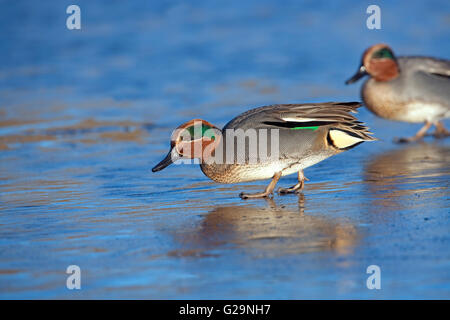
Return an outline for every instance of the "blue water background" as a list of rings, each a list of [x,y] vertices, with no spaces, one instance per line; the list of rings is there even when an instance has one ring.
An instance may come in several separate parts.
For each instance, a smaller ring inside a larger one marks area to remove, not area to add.
[[[207,179],[195,165],[172,166],[156,174],[149,170],[168,152],[170,132],[182,122],[198,117],[220,126],[238,114],[253,107],[275,103],[288,103],[359,100],[360,83],[348,87],[343,82],[357,70],[363,50],[374,43],[388,42],[398,55],[427,55],[450,58],[450,1],[443,1],[151,1],[75,1],[81,8],[82,30],[66,29],[66,8],[74,1],[0,1],[0,8],[0,299],[36,298],[261,299],[407,299],[450,298],[450,143],[441,140],[402,146],[391,143],[393,137],[413,135],[420,125],[380,120],[363,108],[357,116],[368,124],[380,141],[364,144],[304,171],[309,180],[302,195],[276,196],[273,201],[258,200],[242,201],[237,196],[242,190],[261,191],[269,181],[222,186]],[[66,267],[73,264],[81,266],[82,290],[66,289]],[[381,7],[382,30],[367,30],[367,6],[376,3]],[[382,269],[382,290],[368,290],[366,268],[374,263]],[[296,175],[283,178],[279,185],[294,185]]]

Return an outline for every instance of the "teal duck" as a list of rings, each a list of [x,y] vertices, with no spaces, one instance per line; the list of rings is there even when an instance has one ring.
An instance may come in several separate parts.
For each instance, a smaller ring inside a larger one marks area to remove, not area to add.
[[[357,102],[329,102],[325,103],[269,105],[250,110],[236,117],[221,129],[204,120],[198,119],[191,120],[179,126],[172,134],[170,150],[166,157],[152,169],[153,173],[161,170],[179,159],[198,159],[201,169],[206,176],[219,183],[235,183],[259,180],[273,179],[263,192],[255,193],[241,193],[240,197],[245,199],[250,198],[267,197],[273,194],[274,189],[281,176],[298,173],[298,183],[289,188],[279,188],[278,193],[298,193],[303,187],[306,179],[303,170],[331,156],[350,149],[363,142],[376,140],[371,134],[366,126],[353,115],[361,104]]]
[[[448,137],[449,133],[445,128],[441,120],[450,117],[450,61],[428,57],[418,57],[414,56],[396,57],[390,47],[385,44],[377,44],[367,49],[363,54],[361,64],[356,74],[345,83],[349,84],[355,82],[368,74],[369,78],[362,87],[361,93],[364,103],[368,109],[378,116],[387,119],[415,123],[424,123],[424,125],[413,137],[396,139],[399,142],[410,142],[422,139],[432,125],[436,125],[435,138]]]

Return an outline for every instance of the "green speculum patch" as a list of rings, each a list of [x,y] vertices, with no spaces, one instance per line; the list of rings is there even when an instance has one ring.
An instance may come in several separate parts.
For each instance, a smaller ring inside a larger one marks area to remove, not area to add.
[[[318,129],[320,127],[316,126],[311,126],[309,127],[295,127],[290,129],[295,130],[312,130],[314,131]]]

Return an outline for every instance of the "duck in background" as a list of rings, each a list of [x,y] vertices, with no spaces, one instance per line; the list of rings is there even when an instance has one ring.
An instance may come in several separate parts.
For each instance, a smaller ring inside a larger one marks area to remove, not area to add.
[[[434,137],[439,138],[448,137],[450,133],[445,128],[441,120],[450,117],[450,60],[438,59],[430,57],[418,57],[414,56],[396,57],[390,47],[385,44],[377,44],[367,49],[363,54],[361,64],[355,75],[345,82],[348,84],[354,83],[364,76],[369,75],[369,79],[363,84],[361,92],[362,98],[367,108],[378,116],[387,119],[415,123],[424,123],[423,127],[412,137],[395,139],[398,142],[410,142],[422,139],[432,125],[436,126]]]
[[[264,191],[259,193],[240,193],[242,199],[266,197],[271,196],[280,176],[298,173],[298,183],[290,188],[279,188],[278,193],[298,193],[303,187],[306,179],[302,170],[331,156],[350,149],[363,142],[376,140],[364,125],[352,115],[362,104],[358,102],[329,102],[327,103],[270,105],[250,110],[234,118],[221,130],[205,120],[195,119],[181,125],[172,133],[170,150],[166,157],[151,170],[154,172],[159,171],[181,158],[200,159],[200,167],[205,175],[216,182],[225,183],[235,183],[259,180],[273,179]],[[271,151],[271,157],[260,157],[261,147]],[[239,139],[241,144],[248,136],[248,143],[244,142],[245,148],[239,151]],[[233,133],[240,133],[235,136],[228,136],[229,129]],[[256,140],[250,140],[252,131]]]

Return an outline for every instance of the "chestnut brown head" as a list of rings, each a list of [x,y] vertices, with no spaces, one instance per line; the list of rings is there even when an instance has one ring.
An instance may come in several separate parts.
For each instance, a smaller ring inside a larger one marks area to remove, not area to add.
[[[389,81],[396,78],[399,73],[399,69],[398,65],[397,60],[393,52],[389,46],[385,44],[377,44],[372,46],[365,51],[362,57],[362,61],[358,70],[351,78],[346,81],[346,84],[354,83],[366,75],[369,75],[377,81]]]
[[[203,162],[209,158],[219,144],[221,139],[221,131],[216,127],[207,121],[199,119],[193,119],[177,127],[172,134],[171,139],[170,151],[163,160],[156,165],[152,170],[154,172],[162,170],[179,159],[183,158],[194,159],[199,159]]]

